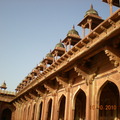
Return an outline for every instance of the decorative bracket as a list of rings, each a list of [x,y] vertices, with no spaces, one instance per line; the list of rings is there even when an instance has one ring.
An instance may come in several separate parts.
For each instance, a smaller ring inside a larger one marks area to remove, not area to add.
[[[55,90],[54,88],[47,84],[44,84],[44,86],[48,91],[53,93]]]
[[[43,96],[44,94],[41,90],[37,89],[36,88],[36,93],[37,91],[38,95]]]
[[[25,97],[23,97],[19,99],[23,102],[23,103],[27,101],[26,100]]]
[[[24,96],[27,101],[31,100],[31,98],[29,98],[29,97],[25,95],[26,96]]]
[[[74,68],[74,70],[79,74],[77,75],[82,77],[82,80],[85,80],[87,85],[88,85],[87,78],[88,74],[81,69],[77,67],[79,66],[75,65]]]
[[[118,71],[119,73],[120,71],[120,55],[115,49],[108,46],[106,47],[105,48],[105,53],[109,58],[110,61]]]
[[[57,76],[56,79],[58,83],[64,87],[68,86],[67,80],[69,79],[59,76]]]
[[[18,106],[22,104],[23,102],[22,103],[21,99],[19,99],[17,100]]]
[[[32,94],[34,93],[29,93],[29,95],[32,99],[36,99],[36,95]]]
[[[89,70],[89,74],[83,71],[82,68],[81,68],[76,65],[75,64],[74,69],[78,74],[78,76],[82,76],[82,79],[86,81],[86,85],[92,84],[92,82],[97,74],[96,75],[97,70],[96,70],[92,73],[91,74]]]
[[[15,106],[18,106],[19,103],[15,102],[13,102],[14,107]]]

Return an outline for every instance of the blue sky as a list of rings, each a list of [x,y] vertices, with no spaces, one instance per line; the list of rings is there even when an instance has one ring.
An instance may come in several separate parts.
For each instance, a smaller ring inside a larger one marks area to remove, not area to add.
[[[67,33],[72,27],[75,24],[75,28],[79,33],[82,36],[81,28],[76,25],[82,20],[84,16],[86,11],[89,9],[91,4],[93,4],[94,9],[98,11],[99,15],[104,19],[105,19],[110,16],[109,15],[109,6],[105,3],[102,2],[102,0],[0,0],[0,85],[5,81],[7,85],[8,89],[6,90],[14,91],[14,90],[17,86],[32,70],[42,60],[49,51],[54,49],[55,45],[62,39],[62,40],[66,37]],[[117,9],[119,8],[114,8],[114,12]]]

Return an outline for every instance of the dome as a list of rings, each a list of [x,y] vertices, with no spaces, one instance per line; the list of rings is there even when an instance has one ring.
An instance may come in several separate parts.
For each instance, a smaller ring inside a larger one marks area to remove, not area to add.
[[[91,8],[86,12],[85,16],[92,14],[95,15],[99,16],[97,11],[93,9],[93,5],[91,5]]]
[[[64,46],[61,41],[60,43],[56,44],[55,48],[59,47],[64,48]]]
[[[71,35],[70,34],[74,35],[78,35],[80,34],[76,31],[74,25],[73,28],[68,32],[67,36]]]
[[[2,89],[6,89],[7,87],[5,81],[0,87]]]
[[[53,57],[53,54],[52,56],[51,52],[47,54],[46,57]]]

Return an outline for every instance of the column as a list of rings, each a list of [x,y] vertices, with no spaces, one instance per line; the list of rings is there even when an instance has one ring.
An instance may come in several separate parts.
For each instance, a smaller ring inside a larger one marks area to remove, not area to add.
[[[91,120],[91,93],[89,92],[92,92],[90,88],[90,84],[88,87],[88,89],[86,95],[86,120]]]
[[[68,42],[69,40],[69,51],[71,48],[71,38],[69,38]]]
[[[68,88],[65,88],[67,93],[66,99],[65,112],[64,120],[69,120],[69,114],[70,110],[69,112],[70,104],[69,105],[70,101],[70,87],[66,87]]]
[[[92,19],[88,19],[87,21],[89,25],[89,29],[91,33],[92,30]]]
[[[113,11],[112,4],[113,0],[107,0],[108,3],[110,7],[110,17],[112,15]]]
[[[84,25],[80,26],[82,27],[82,35],[84,39],[85,36],[85,26]]]
[[[52,115],[51,113],[52,117],[52,120],[57,120],[57,110],[58,112],[57,107],[58,102],[56,98],[57,98],[57,94],[55,90],[55,92],[51,94],[53,94],[53,98],[52,111]]]

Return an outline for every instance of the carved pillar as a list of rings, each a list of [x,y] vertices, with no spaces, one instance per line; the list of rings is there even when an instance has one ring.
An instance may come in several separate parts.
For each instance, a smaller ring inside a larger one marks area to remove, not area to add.
[[[65,52],[67,52],[67,43],[66,42],[64,43],[65,47]]]
[[[31,120],[32,116],[32,102],[31,100],[29,108],[30,107],[29,109],[28,107],[28,115],[27,119],[30,120]]]
[[[71,48],[71,38],[68,38],[69,40],[68,39],[69,43],[69,49],[68,50],[72,49]]]
[[[17,120],[17,110],[18,112],[17,102],[14,102],[13,104],[15,108],[14,115],[13,114],[14,118],[13,116],[14,119],[12,120]]]
[[[57,103],[56,101],[57,101],[56,97],[57,99],[57,94],[55,90],[52,94],[53,98],[52,107],[52,113],[51,114],[52,118],[50,119],[55,120],[56,119],[57,111],[57,105],[56,107]]]
[[[91,33],[92,30],[92,19],[88,19],[87,21],[89,25],[89,29]]]
[[[110,17],[112,15],[113,11],[112,4],[113,0],[107,0],[108,3],[110,7]]]
[[[46,111],[48,104],[47,103],[46,94],[43,98],[44,103],[43,107],[43,111],[42,116],[43,120],[46,120]]]
[[[69,115],[70,111],[70,86],[66,87],[68,88],[64,88],[66,89],[66,93],[67,97],[66,95],[66,100],[65,113],[64,120],[69,120],[70,118],[69,117],[70,113]]]
[[[90,101],[89,88],[88,90],[88,94],[86,94],[86,120],[91,120],[90,109]]]
[[[84,39],[85,36],[85,26],[84,25],[80,26],[82,27],[82,35]]]

